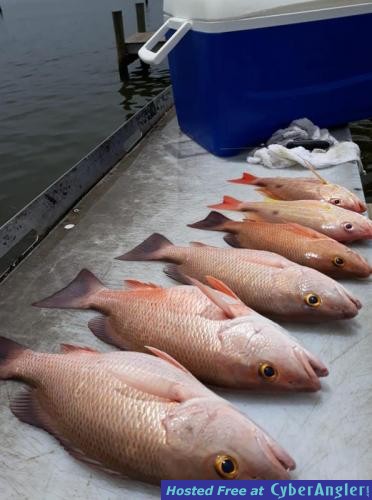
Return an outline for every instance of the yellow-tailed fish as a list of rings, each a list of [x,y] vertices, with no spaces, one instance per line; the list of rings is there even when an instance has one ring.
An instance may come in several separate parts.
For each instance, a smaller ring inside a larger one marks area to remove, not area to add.
[[[306,177],[286,178],[288,177],[269,177],[265,178],[257,177],[249,173],[245,172],[241,178],[231,180],[233,183],[257,186],[257,191],[276,199],[289,201],[292,200],[313,200],[324,201],[346,209],[361,213],[365,212],[367,208],[366,204],[357,196],[346,188],[342,186],[328,182],[324,179],[316,172],[318,179]]]

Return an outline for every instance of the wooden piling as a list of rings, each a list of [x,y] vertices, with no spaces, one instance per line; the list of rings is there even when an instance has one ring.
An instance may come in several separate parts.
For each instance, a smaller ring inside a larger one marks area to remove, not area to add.
[[[145,33],[146,31],[145,9],[145,4],[143,3],[136,3],[136,7],[137,27],[138,33]],[[148,65],[141,60],[140,62],[142,67],[145,71],[148,71],[149,69]]]
[[[119,73],[121,81],[128,80],[129,76],[127,65],[128,63],[127,58],[127,54],[125,40],[124,27],[122,11],[113,11],[112,14],[116,42],[118,62]]]
[[[136,3],[137,26],[138,32],[141,33],[147,32],[146,31],[145,10],[145,4],[143,3]]]

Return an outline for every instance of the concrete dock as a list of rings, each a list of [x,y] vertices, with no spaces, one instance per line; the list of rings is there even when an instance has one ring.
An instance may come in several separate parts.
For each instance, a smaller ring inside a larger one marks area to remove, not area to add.
[[[76,343],[107,351],[112,349],[93,336],[87,328],[87,321],[95,313],[75,311],[43,310],[33,308],[30,304],[62,288],[83,268],[90,268],[108,287],[121,288],[124,278],[134,278],[169,286],[175,284],[162,271],[162,263],[121,262],[113,259],[133,247],[155,231],[180,244],[196,240],[224,247],[223,234],[190,229],[186,225],[204,218],[208,212],[207,205],[219,202],[226,193],[241,199],[260,199],[259,194],[249,187],[228,184],[225,180],[240,176],[247,167],[244,156],[228,159],[218,159],[208,154],[179,131],[174,112],[170,111],[154,128],[151,133],[106,176],[58,225],[0,286],[1,334],[38,350],[56,352],[62,342]],[[297,466],[292,479],[372,479],[372,378],[371,373],[372,333],[372,293],[370,279],[343,283],[362,300],[364,306],[359,316],[353,320],[318,324],[287,324],[286,328],[329,366],[330,376],[322,381],[322,391],[315,394],[268,395],[227,391],[218,392],[235,404],[279,441],[296,460]],[[120,480],[96,471],[72,458],[53,437],[41,430],[18,421],[9,410],[9,399],[20,389],[21,383],[0,382],[0,500],[56,500],[75,499],[106,500],[159,498],[159,488],[127,480]],[[326,178],[363,194],[357,165],[348,164],[321,171]],[[372,262],[372,242],[363,242],[352,245]],[[304,169],[274,171],[278,175],[304,176]],[[268,176],[274,172],[255,166],[248,169],[255,175]],[[72,229],[64,229],[73,223]]]

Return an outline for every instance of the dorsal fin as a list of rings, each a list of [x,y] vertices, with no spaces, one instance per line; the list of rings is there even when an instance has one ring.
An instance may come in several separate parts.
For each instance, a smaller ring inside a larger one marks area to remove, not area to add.
[[[190,242],[190,246],[193,247],[197,248],[200,247],[200,248],[202,247],[206,247],[211,246],[200,242]]]
[[[85,347],[79,346],[77,346],[64,343],[60,345],[60,349],[61,353],[65,354],[72,353],[96,353],[94,354],[100,353],[99,351],[89,347],[83,346]]]
[[[150,282],[142,282],[138,280],[134,280],[128,279],[124,281],[124,285],[126,285],[129,289],[133,290],[140,289],[161,289],[162,287]]]
[[[178,368],[184,372],[190,375],[192,374],[184,367],[184,366],[171,356],[163,351],[160,350],[156,348],[150,346],[146,346],[144,347],[154,355]]]

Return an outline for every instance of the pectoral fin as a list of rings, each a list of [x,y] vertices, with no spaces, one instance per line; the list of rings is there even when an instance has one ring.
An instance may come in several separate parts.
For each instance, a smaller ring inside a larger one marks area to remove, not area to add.
[[[252,312],[250,308],[241,302],[239,298],[223,283],[219,280],[208,276],[206,280],[213,288],[202,283],[195,279],[189,278],[192,283],[217,306],[223,311],[227,318],[231,319],[242,316],[246,316]],[[232,297],[234,301],[230,301]]]
[[[171,356],[168,354],[156,348],[148,346],[144,347],[148,350],[154,355],[162,359],[171,364],[177,368],[181,369],[184,373],[191,375],[191,374],[184,366]]]

